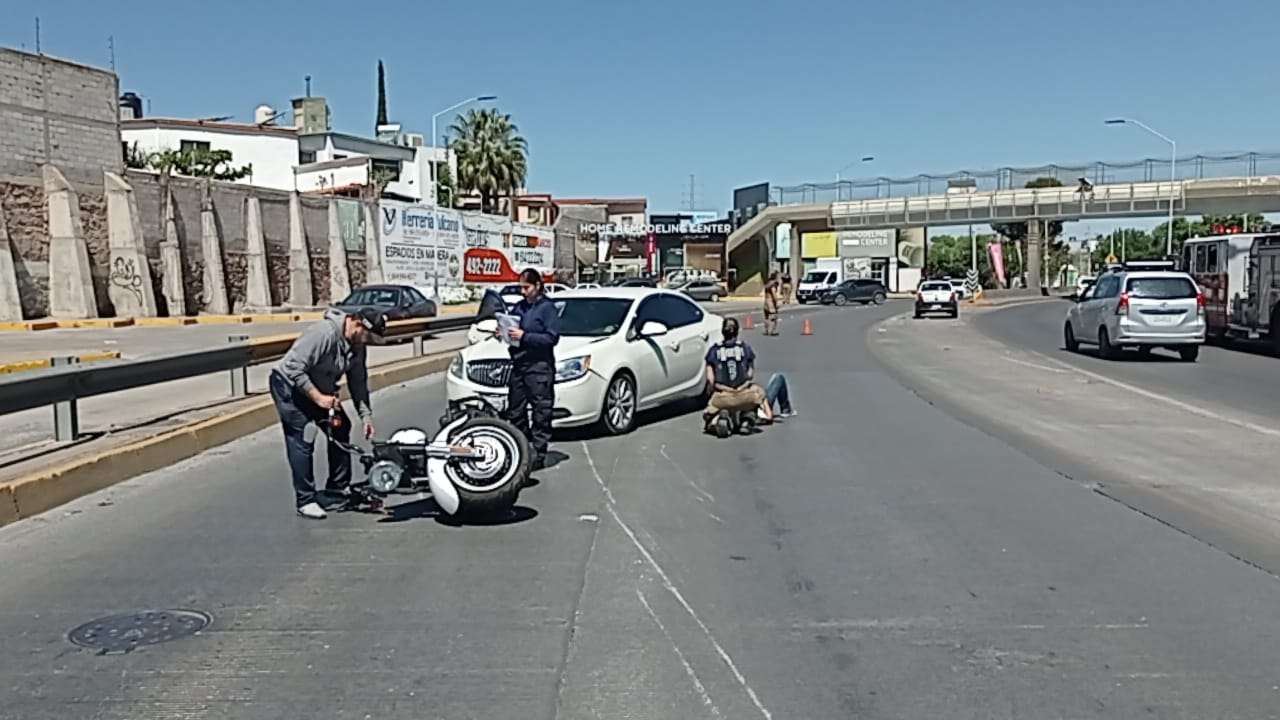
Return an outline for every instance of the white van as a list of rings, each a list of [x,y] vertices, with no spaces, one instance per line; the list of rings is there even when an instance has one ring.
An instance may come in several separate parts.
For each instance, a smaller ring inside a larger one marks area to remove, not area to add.
[[[824,266],[820,261],[819,267],[806,273],[796,288],[796,299],[802,304],[812,301],[817,301],[822,291],[830,289],[841,283],[844,279],[843,266],[838,264]]]

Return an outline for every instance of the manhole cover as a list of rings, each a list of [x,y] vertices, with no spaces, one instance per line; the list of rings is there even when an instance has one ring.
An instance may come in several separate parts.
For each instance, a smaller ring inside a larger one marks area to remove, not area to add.
[[[68,637],[73,644],[97,650],[99,654],[118,653],[127,653],[140,646],[152,645],[195,634],[207,626],[212,620],[211,616],[203,612],[179,609],[175,610],[152,610],[109,616],[91,621],[71,630]]]

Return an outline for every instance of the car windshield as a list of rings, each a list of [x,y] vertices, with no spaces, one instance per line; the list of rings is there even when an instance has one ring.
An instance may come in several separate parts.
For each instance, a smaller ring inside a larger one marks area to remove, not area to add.
[[[811,271],[804,278],[803,282],[810,283],[825,282],[829,276],[829,271]]]
[[[393,289],[383,288],[365,288],[353,292],[338,305],[357,305],[394,306],[399,302],[399,292]]]
[[[621,328],[633,301],[625,298],[572,298],[554,301],[560,316],[560,336],[602,337],[614,334]]]
[[[1197,294],[1196,286],[1189,278],[1174,276],[1164,276],[1162,277],[1152,277],[1130,278],[1127,284],[1127,290],[1130,296],[1136,298],[1166,300],[1171,299],[1186,299],[1195,298]]]

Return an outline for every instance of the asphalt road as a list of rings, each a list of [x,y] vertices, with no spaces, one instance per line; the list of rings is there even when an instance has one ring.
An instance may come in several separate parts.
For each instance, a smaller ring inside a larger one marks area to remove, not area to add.
[[[1264,718],[1280,714],[1280,586],[1275,578],[1041,467],[1019,451],[952,419],[894,382],[864,349],[871,322],[905,307],[810,310],[815,335],[803,338],[797,316],[785,318],[782,338],[752,337],[764,371],[787,371],[801,415],[754,437],[721,441],[700,435],[697,415],[655,415],[628,437],[562,434],[555,446],[569,456],[522,493],[517,514],[498,525],[457,527],[432,517],[430,501],[411,498],[390,518],[344,513],[319,523],[294,517],[278,431],[266,431],[0,531],[0,718],[681,718]],[[94,617],[148,608],[193,608],[214,616],[204,633],[118,655],[98,655],[67,643],[67,630]],[[434,377],[381,393],[375,399],[381,427],[434,422],[444,389]]]
[[[1069,303],[1063,300],[1018,305],[975,316],[975,326],[988,335],[1009,344],[1037,351],[1063,362],[1185,402],[1231,412],[1243,412],[1264,420],[1280,420],[1280,360],[1256,344],[1227,347],[1203,346],[1197,363],[1183,363],[1172,352],[1157,350],[1145,359],[1134,352],[1125,352],[1120,360],[1110,361],[1098,358],[1094,346],[1083,346],[1080,353],[1070,353],[1063,347],[1063,326]]]

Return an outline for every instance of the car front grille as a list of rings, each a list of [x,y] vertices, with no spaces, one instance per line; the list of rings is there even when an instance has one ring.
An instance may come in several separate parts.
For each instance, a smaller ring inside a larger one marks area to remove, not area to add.
[[[507,387],[511,371],[511,362],[507,360],[480,360],[467,363],[467,377],[471,382],[488,387]]]

